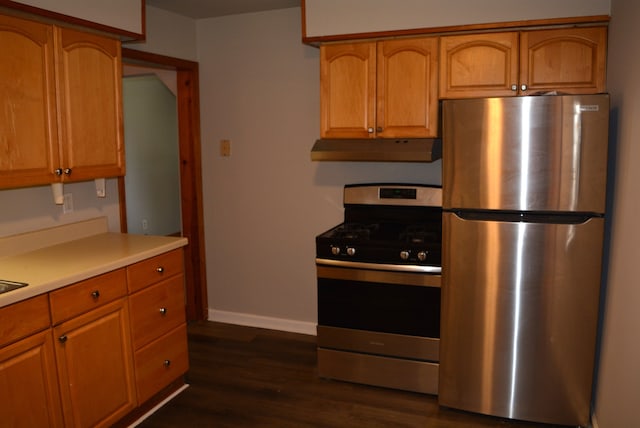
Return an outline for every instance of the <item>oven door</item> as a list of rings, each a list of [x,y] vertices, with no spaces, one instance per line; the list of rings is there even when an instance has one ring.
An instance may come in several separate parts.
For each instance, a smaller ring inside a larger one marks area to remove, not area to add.
[[[413,359],[417,360],[437,362],[439,358],[440,314],[440,275],[419,273],[382,271],[375,269],[355,269],[317,264],[318,284],[318,345],[322,347]]]

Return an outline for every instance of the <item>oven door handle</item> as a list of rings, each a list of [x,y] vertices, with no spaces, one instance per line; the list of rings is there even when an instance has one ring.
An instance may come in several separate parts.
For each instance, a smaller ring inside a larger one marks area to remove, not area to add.
[[[370,263],[328,259],[316,258],[316,264],[319,265],[352,268],[401,272],[427,273],[434,274],[441,274],[441,266],[404,265],[398,264]]]

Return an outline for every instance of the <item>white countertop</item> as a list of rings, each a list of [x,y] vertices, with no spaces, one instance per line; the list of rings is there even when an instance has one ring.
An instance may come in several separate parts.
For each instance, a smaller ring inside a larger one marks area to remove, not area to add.
[[[104,273],[108,272],[165,252],[187,245],[187,239],[179,237],[136,235],[106,232],[84,237],[15,254],[0,257],[0,279],[29,283],[28,286],[0,294],[0,307],[16,302]]]

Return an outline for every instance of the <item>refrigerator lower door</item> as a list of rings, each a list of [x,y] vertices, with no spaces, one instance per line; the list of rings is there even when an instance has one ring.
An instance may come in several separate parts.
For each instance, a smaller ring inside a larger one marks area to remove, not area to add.
[[[586,426],[589,420],[600,286],[603,228],[603,218],[591,218],[580,224],[561,224],[466,220],[446,211],[443,218],[443,267],[439,397],[439,405],[475,412],[516,419],[547,423]]]

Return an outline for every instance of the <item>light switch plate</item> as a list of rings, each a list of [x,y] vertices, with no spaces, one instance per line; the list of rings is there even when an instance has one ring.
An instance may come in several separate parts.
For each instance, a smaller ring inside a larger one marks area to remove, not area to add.
[[[222,139],[224,140],[220,140],[220,155],[224,157],[228,157],[231,156],[231,141],[227,139]]]

